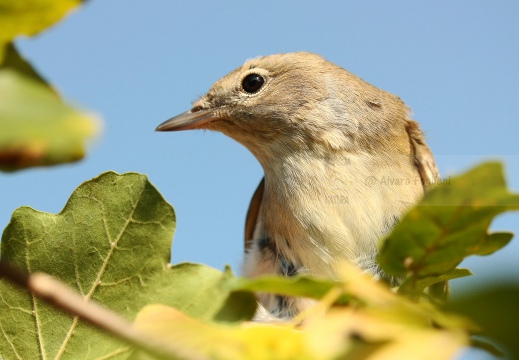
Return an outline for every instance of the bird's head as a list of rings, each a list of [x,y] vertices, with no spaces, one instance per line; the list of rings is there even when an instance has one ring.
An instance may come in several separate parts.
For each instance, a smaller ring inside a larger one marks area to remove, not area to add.
[[[203,129],[220,131],[243,144],[263,163],[288,154],[307,150],[324,153],[335,150],[349,150],[359,146],[372,147],[382,142],[392,133],[402,131],[393,129],[406,119],[407,108],[400,99],[365,82],[359,78],[318,55],[302,52],[267,56],[253,59],[216,82],[206,94],[193,103],[192,109],[168,120],[157,127],[156,131],[172,131],[194,129]]]

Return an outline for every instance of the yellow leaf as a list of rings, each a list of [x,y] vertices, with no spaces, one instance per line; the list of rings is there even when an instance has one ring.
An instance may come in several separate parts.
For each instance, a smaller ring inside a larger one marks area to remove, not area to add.
[[[350,359],[388,360],[393,359],[415,358],[436,360],[451,359],[468,344],[468,335],[461,329],[437,329],[426,323],[409,323],[398,316],[384,316],[384,312],[350,308],[334,309],[324,316],[312,318],[299,328],[281,324],[274,325],[250,323],[234,325],[207,323],[188,317],[177,310],[163,305],[150,305],[141,310],[135,321],[135,328],[154,337],[157,341],[170,344],[189,359],[245,359],[249,360],[262,359],[305,359],[328,360],[337,359],[346,356]]]
[[[79,160],[84,156],[86,140],[99,132],[100,122],[95,116],[77,110],[63,103],[48,87],[30,79],[12,70],[0,70],[0,134],[0,170],[13,170],[31,166],[49,165]]]
[[[162,305],[149,305],[142,309],[134,322],[137,329],[154,335],[159,340],[166,342],[174,342],[177,348],[181,348],[182,352],[193,358],[226,359],[226,360],[239,359],[259,360],[270,359],[326,359],[316,354],[310,355],[305,345],[303,333],[289,326],[277,326],[249,323],[244,323],[238,326],[230,325],[205,323],[187,316],[173,308]]]
[[[0,42],[6,43],[9,42],[19,35],[34,35],[58,21],[72,9],[81,4],[81,0],[0,0],[0,28],[2,29],[0,33]]]

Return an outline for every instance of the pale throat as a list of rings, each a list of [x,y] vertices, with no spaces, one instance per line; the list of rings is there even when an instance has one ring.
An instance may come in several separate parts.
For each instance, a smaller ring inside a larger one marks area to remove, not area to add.
[[[351,231],[343,217],[351,211],[348,198],[352,188],[348,178],[351,171],[355,171],[355,166],[347,154],[328,154],[318,157],[314,152],[308,153],[301,151],[269,163],[263,164],[265,173],[265,190],[263,202],[264,227],[279,251],[290,261],[303,268],[305,272],[328,277],[336,275],[330,272],[332,263],[342,257],[354,258],[358,252],[353,246],[355,230]]]

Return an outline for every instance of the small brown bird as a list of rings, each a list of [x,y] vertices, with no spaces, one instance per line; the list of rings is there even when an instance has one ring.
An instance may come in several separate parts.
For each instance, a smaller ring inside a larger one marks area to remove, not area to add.
[[[418,124],[409,117],[409,109],[399,98],[371,85],[340,67],[315,54],[299,52],[261,57],[249,61],[215,83],[208,93],[195,102],[192,109],[169,120],[157,127],[158,131],[201,129],[220,131],[247,147],[262,165],[265,175],[252,199],[246,219],[244,275],[250,277],[268,274],[287,276],[305,274],[336,279],[339,264],[346,261],[379,278],[384,276],[375,262],[379,242],[392,228],[405,211],[422,197],[426,186],[438,178],[437,167]],[[270,317],[290,319],[308,305],[304,300],[260,293],[259,300],[263,306],[257,318],[266,320]]]

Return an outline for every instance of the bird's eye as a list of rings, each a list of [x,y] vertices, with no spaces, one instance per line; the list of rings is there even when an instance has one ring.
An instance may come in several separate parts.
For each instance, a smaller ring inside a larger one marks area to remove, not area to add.
[[[257,74],[248,74],[243,80],[242,83],[243,90],[247,92],[248,93],[255,93],[260,90],[260,89],[263,85],[265,81],[263,77]]]

